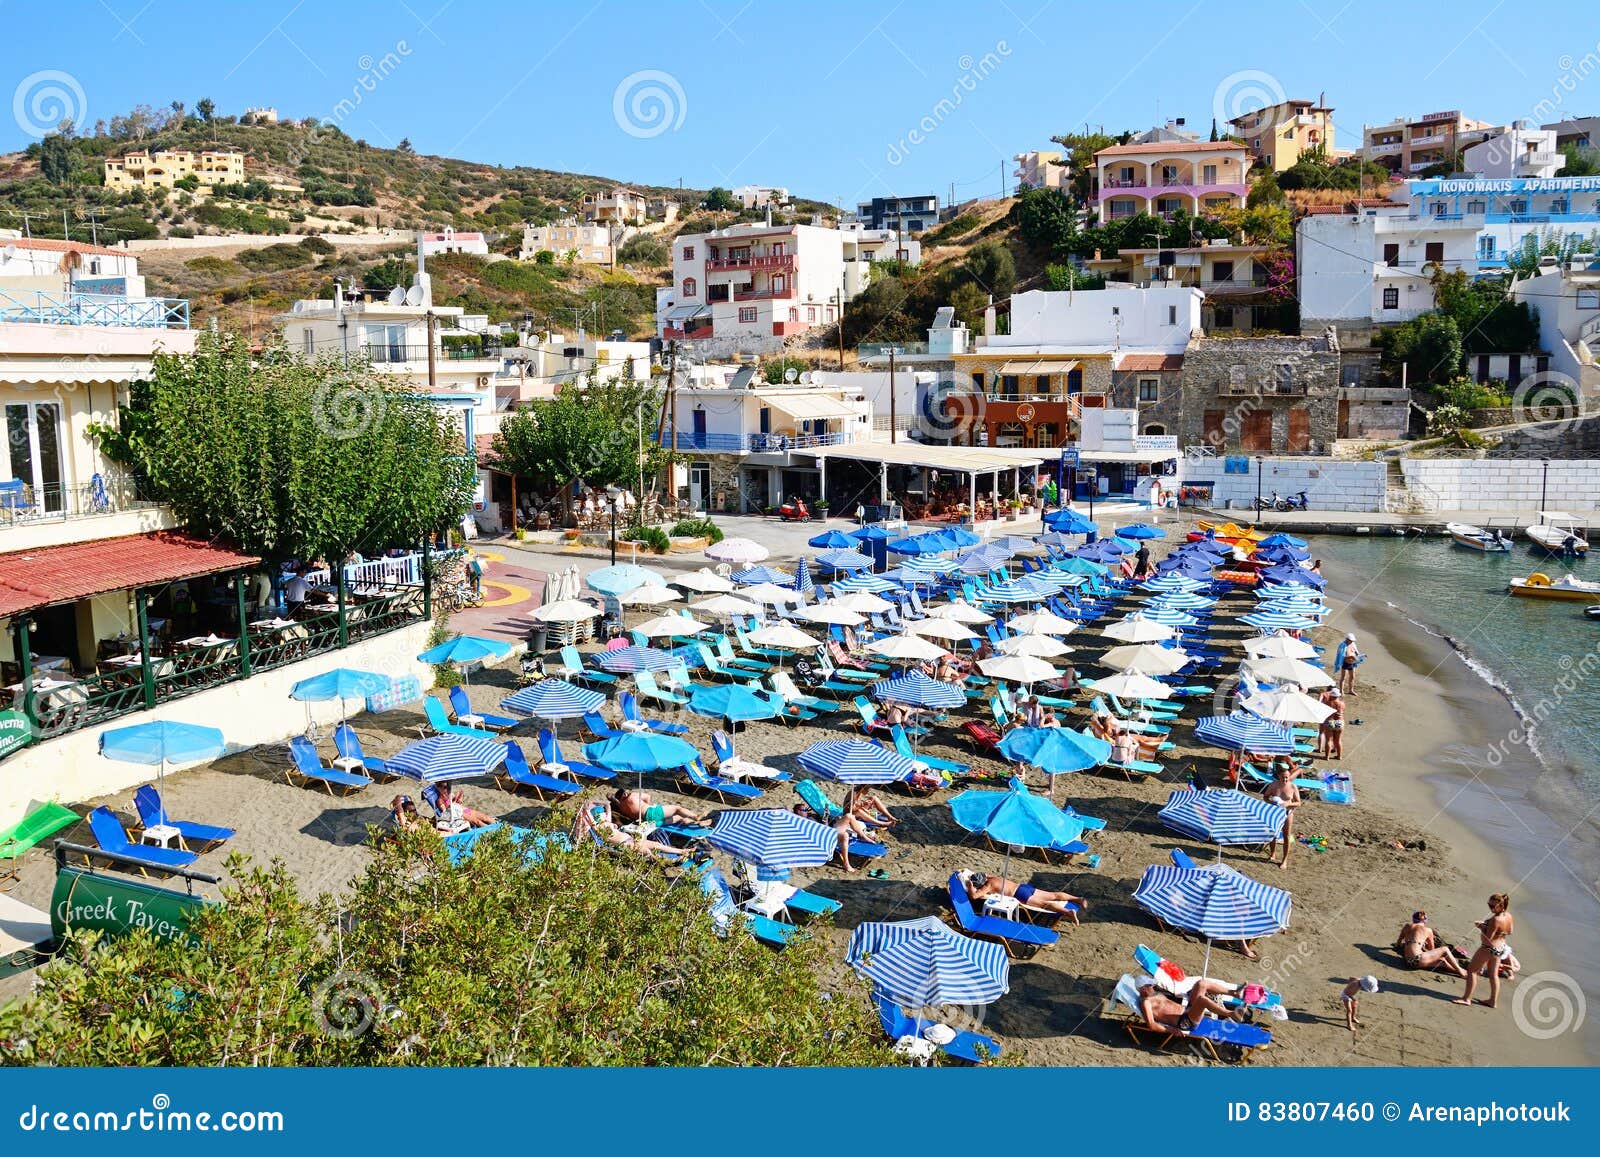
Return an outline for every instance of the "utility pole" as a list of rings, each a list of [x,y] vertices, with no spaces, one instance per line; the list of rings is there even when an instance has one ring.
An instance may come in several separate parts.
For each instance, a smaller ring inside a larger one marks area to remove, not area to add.
[[[896,391],[896,360],[897,348],[891,344],[889,348],[889,377],[890,444],[897,443],[897,414]]]
[[[427,348],[428,382],[430,393],[434,391],[437,383],[435,341],[436,317],[430,309],[426,316],[427,328]]]
[[[845,363],[843,322],[844,314],[844,293],[842,284],[838,294],[837,326],[839,370],[843,372]]]

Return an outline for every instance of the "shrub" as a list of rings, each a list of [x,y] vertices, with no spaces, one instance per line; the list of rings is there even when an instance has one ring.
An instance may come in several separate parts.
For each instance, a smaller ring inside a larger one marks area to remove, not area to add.
[[[621,540],[641,543],[656,554],[666,554],[670,549],[671,543],[667,533],[657,527],[635,527],[618,534]]]
[[[300,242],[300,247],[309,252],[320,255],[329,255],[336,252],[336,246],[319,236],[313,235],[307,237]]]
[[[684,519],[675,524],[670,531],[671,537],[690,538],[703,538],[712,544],[720,542],[724,537],[724,532],[710,518],[704,519]]]
[[[1460,428],[1466,426],[1469,418],[1468,412],[1460,406],[1446,403],[1437,407],[1428,415],[1428,428],[1431,433],[1439,433]]]
[[[1490,385],[1481,384],[1469,378],[1459,377],[1439,387],[1435,391],[1442,407],[1449,406],[1465,411],[1470,411],[1509,406],[1512,400],[1505,392],[1496,390]]]
[[[314,257],[304,249],[302,245],[285,242],[242,252],[237,259],[240,264],[252,270],[263,271],[285,270],[304,266],[314,261]]]
[[[657,237],[647,234],[638,234],[628,239],[617,251],[617,259],[622,262],[645,265],[664,265],[670,260],[670,253],[666,245]]]

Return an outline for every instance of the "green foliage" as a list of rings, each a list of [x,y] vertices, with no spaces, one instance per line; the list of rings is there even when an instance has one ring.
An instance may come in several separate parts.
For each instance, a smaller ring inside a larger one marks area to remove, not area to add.
[[[1575,144],[1568,144],[1559,150],[1565,158],[1565,163],[1557,175],[1563,177],[1600,175],[1600,149],[1581,147]]]
[[[655,554],[666,554],[670,549],[670,540],[666,531],[654,526],[638,526],[619,533],[619,538],[625,541],[639,542],[648,547]]]
[[[672,527],[670,533],[671,537],[690,538],[705,538],[711,545],[723,540],[725,532],[710,519],[682,519]]]
[[[1287,206],[1287,199],[1273,171],[1263,168],[1253,182],[1246,198],[1246,209],[1259,209],[1271,206]]]
[[[9,1061],[31,1065],[362,1066],[527,1065],[878,1065],[893,1061],[862,987],[853,977],[822,992],[827,942],[806,936],[777,953],[741,933],[718,936],[698,886],[671,885],[660,866],[643,857],[551,849],[530,865],[503,830],[481,839],[470,858],[454,867],[428,832],[377,845],[366,872],[338,897],[305,898],[281,862],[263,870],[235,857],[225,903],[198,918],[194,946],[140,934],[109,941],[76,936],[62,956],[40,970],[31,996],[0,1009],[0,1040]]]
[[[1423,315],[1399,325],[1378,330],[1374,338],[1382,353],[1382,362],[1396,377],[1402,362],[1406,367],[1406,379],[1413,384],[1445,384],[1464,372],[1464,352],[1460,328],[1453,317],[1436,312]]]
[[[983,318],[989,303],[987,294],[973,283],[967,282],[956,287],[949,296],[948,304],[953,307],[957,319],[964,323],[972,332],[982,332]]]
[[[201,333],[195,355],[157,354],[151,381],[135,391],[119,422],[122,432],[93,428],[110,456],[129,465],[194,534],[225,539],[269,558],[341,559],[358,549],[368,554],[415,541],[459,519],[466,511],[475,482],[475,466],[446,417],[426,400],[396,393],[368,368],[328,360],[306,363],[275,347],[257,363],[237,336]]]
[[[542,250],[537,252],[534,259],[536,264],[543,266],[553,266],[555,263],[555,255],[553,251],[549,250]]]
[[[1467,409],[1453,403],[1445,403],[1435,408],[1428,416],[1428,431],[1433,434],[1437,434],[1465,427],[1471,418]]]
[[[1016,277],[1015,262],[1009,249],[999,241],[986,241],[970,249],[962,266],[963,273],[985,293],[992,295],[997,300],[1009,296],[1014,288]]]
[[[1495,280],[1470,279],[1464,270],[1434,270],[1431,280],[1438,308],[1454,320],[1461,334],[1465,353],[1512,352],[1538,349],[1540,341],[1537,312],[1526,303],[1512,301],[1508,298],[1506,284]]]
[[[202,98],[196,102],[196,112],[202,121],[208,123],[213,120],[215,109],[215,102],[209,98]]]
[[[1459,377],[1435,387],[1435,392],[1441,404],[1440,408],[1453,408],[1468,412],[1485,409],[1511,406],[1511,397],[1502,390],[1497,390],[1466,377]]]
[[[723,187],[718,186],[710,188],[701,203],[702,208],[711,211],[724,211],[737,210],[741,208],[741,204],[732,196],[731,191]]]
[[[235,274],[239,271],[239,264],[233,261],[212,255],[207,255],[184,262],[186,268],[197,272],[220,276]]]
[[[977,228],[983,222],[979,216],[970,213],[959,215],[944,223],[923,233],[921,240],[925,246],[948,244]]]
[[[197,206],[193,214],[193,219],[201,224],[210,226],[220,231],[264,235],[288,232],[285,222],[262,210],[222,204],[213,199],[209,199]]]
[[[1363,188],[1372,188],[1392,178],[1391,174],[1376,162],[1367,162],[1364,166],[1358,156],[1330,163],[1323,151],[1308,152],[1299,158],[1295,165],[1276,175],[1277,184],[1281,190],[1309,190],[1328,189],[1357,192]]]
[[[1010,212],[1010,218],[1016,223],[1023,242],[1036,253],[1048,257],[1058,257],[1074,252],[1079,238],[1078,211],[1064,191],[1048,188],[1023,190]]]
[[[851,344],[869,340],[890,342],[914,340],[917,333],[916,321],[905,313],[908,292],[903,279],[891,277],[873,280],[845,309],[843,321],[846,341]]]
[[[1132,135],[1127,133],[1115,136],[1100,132],[1061,134],[1050,139],[1066,148],[1071,162],[1071,171],[1069,191],[1072,200],[1079,205],[1089,205],[1093,190],[1093,183],[1096,167],[1093,161],[1094,154],[1103,149],[1126,142]]]
[[[240,253],[236,259],[239,264],[255,271],[283,270],[302,267],[314,262],[315,257],[299,244],[286,242],[255,249],[247,249]]]
[[[670,251],[666,243],[656,236],[641,233],[630,237],[617,251],[617,261],[636,265],[659,266],[667,264],[670,260]]]
[[[75,166],[73,151],[67,138],[59,133],[52,133],[45,136],[40,143],[39,152],[39,161],[41,174],[45,180],[55,185],[65,185],[71,180]]]
[[[793,370],[797,373],[805,371],[808,367],[806,362],[802,359],[797,357],[780,357],[766,362],[762,367],[762,377],[767,384],[774,385],[784,384],[786,371]]]
[[[304,238],[300,243],[301,248],[310,253],[323,256],[332,255],[338,251],[333,244],[322,237],[313,235]]]
[[[493,453],[506,471],[529,477],[542,486],[559,489],[566,504],[570,502],[572,481],[582,481],[597,489],[613,485],[636,486],[641,470],[639,446],[644,443],[644,473],[652,472],[667,456],[653,440],[660,393],[646,385],[617,382],[598,383],[592,373],[585,388],[568,387],[552,399],[537,399],[503,419],[493,442]]]
[[[1100,289],[1105,287],[1105,279],[1101,275],[1081,270],[1069,264],[1050,264],[1045,267],[1043,279],[1045,289],[1055,291]]]

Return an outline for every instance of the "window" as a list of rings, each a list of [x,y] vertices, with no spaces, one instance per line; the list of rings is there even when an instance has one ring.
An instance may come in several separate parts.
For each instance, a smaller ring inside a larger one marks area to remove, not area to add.
[[[1399,254],[1400,248],[1398,243],[1386,243],[1383,247],[1383,259],[1386,266],[1393,267],[1398,266],[1399,262]]]
[[[1576,307],[1580,310],[1595,310],[1600,309],[1600,290],[1590,289],[1579,289],[1576,295]]]
[[[1433,204],[1432,209],[1433,215],[1437,217],[1443,217],[1448,213],[1449,207],[1447,202],[1440,201]]]
[[[1466,213],[1471,214],[1483,214],[1486,210],[1485,202],[1481,200],[1469,200],[1466,205]]]
[[[695,256],[695,247],[691,245],[686,245],[683,249],[683,260],[688,261],[694,260]]]
[[[1139,378],[1138,383],[1138,401],[1142,403],[1153,403],[1158,401],[1159,379],[1155,378]]]
[[[1248,381],[1248,371],[1246,366],[1242,364],[1234,364],[1229,367],[1229,386],[1236,390],[1247,387]]]
[[[1382,292],[1382,308],[1385,310],[1394,310],[1399,308],[1399,290],[1395,287],[1385,287]]]
[[[806,319],[808,323],[815,323],[817,319],[817,314],[815,306],[806,306]]]
[[[1083,389],[1083,373],[1081,369],[1075,368],[1067,372],[1067,392],[1069,396],[1081,394]]]
[[[63,508],[60,438],[60,405],[55,402],[6,404],[4,408],[5,432],[9,449],[9,462],[4,449],[0,449],[0,475],[23,483],[33,490],[33,503],[47,512],[60,512]]]
[[[1050,375],[1046,374],[1035,375],[1035,384],[1034,389],[1035,393],[1043,395],[1050,393]]]
[[[981,371],[973,371],[971,374],[971,382],[973,390],[979,393],[985,392],[985,374]]]
[[[1235,323],[1234,311],[1232,307],[1219,306],[1212,309],[1212,320],[1213,328],[1222,329],[1232,329]]]
[[[1143,431],[1144,435],[1157,436],[1163,436],[1167,433],[1166,428],[1163,424],[1157,423],[1151,423],[1144,426]]]
[[[738,311],[738,321],[741,323],[754,323],[757,319],[757,309],[754,307],[740,307]]]
[[[1178,311],[1176,305],[1169,305],[1167,308],[1167,325],[1177,325],[1178,316]]]
[[[792,323],[797,323],[799,319],[799,312],[797,307],[789,307],[788,312],[788,321]]]
[[[308,360],[314,359],[315,355],[315,341],[312,330],[308,327],[301,330],[302,334],[303,355]]]
[[[1218,261],[1213,263],[1212,272],[1212,280],[1216,282],[1232,282],[1234,274],[1234,261]]]
[[[824,321],[830,324],[834,322],[835,318],[835,309],[832,305],[825,308],[824,317]]]
[[[1001,391],[1005,396],[1012,397],[1016,397],[1018,393],[1019,380],[1017,375],[1002,375],[1000,381],[1001,387]]]
[[[684,297],[692,297],[697,295],[697,283],[696,279],[691,277],[683,279],[681,292]]]
[[[1552,199],[1550,206],[1550,213],[1555,214],[1564,215],[1569,212],[1569,202],[1567,197],[1563,196]]]
[[[1444,242],[1425,242],[1425,261],[1432,263],[1442,263],[1444,259]]]
[[[1527,200],[1519,198],[1512,198],[1507,201],[1507,212],[1514,215],[1526,214],[1527,210]]]
[[[1355,364],[1340,366],[1340,386],[1345,387],[1359,387],[1361,383],[1360,374],[1360,366]]]
[[[1209,185],[1214,185],[1218,183],[1217,178],[1217,166],[1212,164],[1202,166],[1202,184]]]
[[[1274,381],[1277,392],[1282,393],[1292,392],[1294,388],[1294,369],[1290,363],[1277,363],[1274,367]]]
[[[1120,316],[1120,306],[1112,306],[1111,311],[1112,316]]]
[[[1493,259],[1496,254],[1496,245],[1494,236],[1485,234],[1480,236],[1478,244],[1478,255],[1480,259]]]

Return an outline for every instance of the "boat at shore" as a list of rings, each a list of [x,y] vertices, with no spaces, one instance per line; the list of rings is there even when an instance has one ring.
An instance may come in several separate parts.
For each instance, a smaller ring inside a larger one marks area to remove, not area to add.
[[[1554,580],[1542,573],[1536,572],[1524,578],[1513,578],[1508,585],[1508,592],[1515,596],[1567,600],[1580,600],[1592,602],[1600,598],[1600,582],[1581,580],[1570,574]]]
[[[1446,531],[1456,544],[1483,552],[1509,552],[1511,548],[1511,540],[1499,530],[1490,530],[1471,524],[1451,522],[1446,524]]]
[[[1561,557],[1585,557],[1589,548],[1584,532],[1584,528],[1576,517],[1568,513],[1556,511],[1539,511],[1540,521],[1525,528],[1525,532],[1537,548]]]

